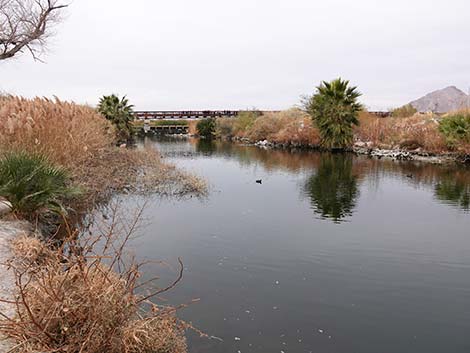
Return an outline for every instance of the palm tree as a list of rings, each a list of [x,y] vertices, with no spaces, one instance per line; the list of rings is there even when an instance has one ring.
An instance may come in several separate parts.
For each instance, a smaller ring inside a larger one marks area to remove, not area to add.
[[[349,86],[349,81],[339,78],[330,82],[323,81],[317,88],[317,92],[312,97],[308,97],[304,102],[304,106],[318,128],[320,133],[322,144],[325,148],[332,149],[343,149],[349,147],[353,141],[353,125],[359,125],[358,114],[362,109],[362,105],[357,101],[361,94],[355,86]]]
[[[80,195],[80,189],[75,188],[70,186],[70,181],[68,172],[63,168],[52,164],[47,158],[39,154],[20,151],[18,152],[14,151],[0,156],[0,196],[8,200],[12,205],[12,211],[27,216],[34,216],[38,210],[47,210],[61,214],[66,214],[66,209],[62,201]]]
[[[118,141],[127,141],[130,139],[132,131],[132,125],[131,123],[134,117],[133,112],[133,105],[128,104],[128,100],[125,96],[120,99],[115,95],[114,94],[107,96],[103,96],[100,100],[98,106],[98,112],[102,114],[105,118],[109,120],[116,126],[118,134]]]

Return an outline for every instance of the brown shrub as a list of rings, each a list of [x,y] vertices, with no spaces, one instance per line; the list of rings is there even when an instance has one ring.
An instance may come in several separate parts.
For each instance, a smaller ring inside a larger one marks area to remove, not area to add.
[[[230,139],[234,137],[235,131],[235,124],[236,118],[227,118],[221,117],[223,118],[217,118],[216,121],[215,136],[221,138],[226,139]]]
[[[17,239],[13,244],[14,257],[9,265],[13,272],[15,281],[16,298],[8,300],[16,310],[16,317],[3,312],[0,324],[0,332],[17,343],[15,352],[72,352],[95,353],[107,352],[114,353],[186,353],[186,343],[183,331],[190,326],[175,317],[176,307],[156,305],[148,300],[174,287],[182,277],[182,264],[177,278],[172,284],[161,289],[155,289],[145,296],[137,294],[143,284],[138,283],[141,265],[124,256],[124,247],[136,225],[135,221],[125,226],[126,232],[121,239],[115,232],[122,227],[113,222],[105,232],[97,236],[83,236],[77,237],[78,233],[72,231],[60,246],[44,243],[37,238],[24,236]]]
[[[241,137],[246,137],[248,132],[252,127],[256,120],[260,116],[260,112],[252,110],[254,111],[241,111],[234,120],[233,127],[233,132],[234,136]]]
[[[286,119],[284,115],[282,117],[275,113],[267,113],[259,117],[255,120],[253,124],[246,132],[246,137],[252,141],[269,140],[272,135],[280,131],[282,128],[290,119]]]
[[[320,137],[318,129],[314,125],[312,121],[311,117],[306,114],[302,114],[298,113],[300,115],[296,116],[294,115],[292,120],[287,122],[287,123],[281,130],[276,133],[272,135],[271,140],[278,143],[293,143],[303,145],[319,146],[320,142]]]
[[[291,109],[286,111],[276,112],[268,112],[256,119],[254,123],[246,133],[246,137],[253,141],[267,140],[280,143],[290,143],[306,145],[317,145],[319,142],[319,136],[318,131],[314,126],[310,117],[308,114],[298,109]]]
[[[367,113],[361,113],[359,118],[360,122],[359,126],[355,128],[355,135],[357,139],[366,142],[370,142],[377,147],[385,147],[389,148],[400,147],[413,149],[413,147],[421,147],[427,151],[432,152],[443,152],[447,150],[444,139],[438,130],[439,123],[437,119],[431,115],[416,114],[409,118],[380,118]]]

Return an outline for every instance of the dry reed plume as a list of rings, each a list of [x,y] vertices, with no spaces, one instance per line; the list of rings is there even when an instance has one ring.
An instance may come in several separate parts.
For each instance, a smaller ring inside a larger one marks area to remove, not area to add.
[[[11,96],[2,96],[0,100],[0,150],[19,149],[44,154],[52,161],[69,169],[72,173],[82,168],[84,163],[95,156],[99,151],[112,145],[114,137],[114,130],[111,124],[92,108],[63,101],[40,98],[29,99]]]
[[[39,98],[29,99],[11,96],[1,96],[0,101],[0,152],[19,150],[43,154],[52,162],[66,168],[70,173],[75,184],[82,186],[85,192],[85,199],[93,201],[104,198],[111,192],[123,189],[142,181],[146,182],[147,190],[166,193],[204,193],[206,189],[205,182],[190,174],[178,171],[177,169],[162,162],[158,152],[152,149],[128,149],[115,147],[115,131],[112,124],[90,107],[62,101]]]

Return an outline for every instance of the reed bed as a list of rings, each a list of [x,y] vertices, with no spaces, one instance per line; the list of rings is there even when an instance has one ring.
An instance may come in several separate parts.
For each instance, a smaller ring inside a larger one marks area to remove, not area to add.
[[[83,187],[85,200],[92,202],[105,198],[112,192],[130,188],[141,182],[146,183],[140,188],[150,191],[169,193],[173,191],[178,194],[187,193],[203,194],[206,190],[205,182],[190,174],[182,172],[162,161],[157,151],[153,149],[116,148],[116,133],[111,123],[90,107],[54,99],[39,98],[29,99],[12,96],[1,96],[0,101],[0,153],[18,150],[44,155],[51,162],[67,169],[71,176],[73,183]]]
[[[115,134],[113,126],[92,108],[68,102],[63,102],[58,99],[52,100],[41,98],[28,99],[14,96],[2,96],[0,100],[0,151],[19,149],[45,155],[53,162],[61,165],[74,172],[83,168],[84,164],[98,153],[113,144]]]

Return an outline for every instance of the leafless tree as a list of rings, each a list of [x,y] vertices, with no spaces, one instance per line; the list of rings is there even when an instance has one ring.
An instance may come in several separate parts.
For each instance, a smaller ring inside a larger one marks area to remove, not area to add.
[[[46,39],[52,34],[51,30],[60,20],[60,10],[68,6],[67,5],[58,3],[58,0],[0,0],[0,60],[11,58],[17,54],[26,50],[30,52],[34,59],[38,60],[45,47]]]

